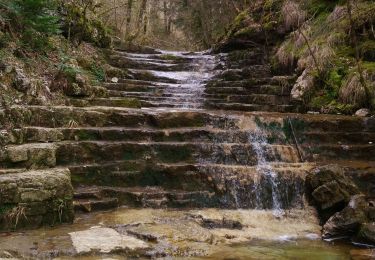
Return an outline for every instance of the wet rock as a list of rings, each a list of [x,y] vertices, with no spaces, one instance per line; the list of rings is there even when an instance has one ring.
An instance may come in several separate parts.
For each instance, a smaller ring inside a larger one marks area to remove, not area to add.
[[[307,194],[311,196],[311,200],[318,208],[322,221],[325,222],[330,216],[346,207],[352,196],[360,193],[359,189],[349,177],[345,175],[343,168],[337,165],[329,165],[327,166],[317,167],[307,176],[306,181]]]
[[[370,114],[371,113],[369,109],[361,108],[363,109],[358,109],[360,110],[356,111],[355,116],[362,117],[368,117]]]
[[[365,243],[369,243],[375,245],[375,222],[371,222],[373,223],[363,223],[357,236],[359,240],[364,242]]]
[[[347,236],[349,237],[357,233],[362,223],[364,223],[368,221],[367,213],[368,209],[368,203],[364,195],[357,195],[353,196],[348,205],[345,209],[335,214],[327,221],[323,227],[323,238],[330,238],[334,237]]]
[[[109,228],[96,227],[92,227],[91,229],[83,231],[68,233],[70,235],[75,249],[78,254],[92,253],[97,252],[101,253],[124,252],[138,252],[141,250],[147,249],[148,245],[143,241],[127,235],[122,235],[113,229]]]
[[[0,189],[1,193],[0,200],[0,230],[8,230],[12,229],[38,227],[42,225],[53,225],[60,222],[72,222],[74,216],[72,198],[73,200],[73,190],[70,180],[70,173],[68,169],[49,169],[44,170],[13,173],[0,175]]]
[[[202,227],[210,229],[216,229],[220,228],[225,229],[236,229],[241,230],[243,227],[242,223],[236,220],[226,219],[224,216],[222,219],[218,219],[206,218],[204,216],[198,215],[200,216],[193,216],[198,222]]]
[[[16,162],[18,166],[25,167],[29,169],[34,169],[52,167],[56,166],[55,145],[47,143],[43,144],[37,144],[27,144],[16,146],[10,146],[6,148],[7,154],[7,162],[15,164]]]
[[[292,92],[291,90],[292,99],[299,101],[302,101],[310,94],[314,87],[314,77],[310,75],[308,71],[306,69],[302,74],[297,80],[295,85],[293,87]]]

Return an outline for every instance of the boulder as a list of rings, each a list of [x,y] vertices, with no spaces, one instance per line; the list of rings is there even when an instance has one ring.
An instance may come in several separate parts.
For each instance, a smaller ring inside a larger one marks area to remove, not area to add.
[[[345,208],[353,195],[360,194],[360,191],[351,178],[345,175],[343,168],[337,165],[329,165],[325,166],[321,166],[314,169],[306,178],[306,187],[308,195],[310,196],[312,201],[318,208],[322,221],[324,222],[335,213]]]
[[[62,222],[67,223],[71,223],[74,217],[73,204],[73,190],[70,178],[70,171],[67,169],[50,169],[43,170],[19,172],[0,175],[0,230],[10,230],[22,228],[35,228],[44,225],[54,225]]]
[[[15,78],[14,76],[13,86],[15,89],[21,92],[26,93],[32,86],[31,80],[26,76],[23,70],[19,68],[15,68],[14,70]]]
[[[368,117],[370,114],[371,113],[369,109],[363,108],[361,110],[360,108],[357,112],[356,110],[355,116],[362,117]]]
[[[363,223],[368,222],[368,204],[365,195],[357,195],[352,197],[347,207],[343,210],[334,214],[325,224],[323,227],[323,238],[327,238],[347,236],[350,237],[356,234]]]
[[[297,80],[296,83],[293,87],[291,93],[292,99],[298,101],[304,101],[309,95],[313,90],[314,88],[315,81],[314,76],[311,75],[308,70],[305,70],[302,74]]]
[[[366,223],[362,224],[362,225],[359,232],[358,231],[358,236],[357,236],[359,240],[364,242],[365,243],[369,243],[375,245],[375,222],[371,222],[373,223]]]

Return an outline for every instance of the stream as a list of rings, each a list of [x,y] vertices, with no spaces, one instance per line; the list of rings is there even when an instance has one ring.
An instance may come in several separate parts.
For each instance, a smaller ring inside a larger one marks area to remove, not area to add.
[[[345,243],[321,241],[321,229],[316,210],[307,204],[304,198],[304,178],[314,164],[300,161],[295,143],[289,141],[283,130],[283,116],[274,113],[280,109],[289,108],[289,104],[280,103],[277,95],[284,95],[285,88],[274,83],[279,78],[270,77],[265,67],[256,67],[253,72],[262,86],[252,92],[253,84],[236,79],[243,71],[225,71],[223,63],[224,55],[160,51],[156,54],[141,54],[118,52],[112,58],[117,66],[124,64],[129,66],[129,77],[122,79],[115,78],[105,84],[110,93],[108,98],[87,100],[88,106],[80,110],[81,114],[88,112],[95,116],[111,113],[121,116],[117,121],[110,117],[108,127],[86,125],[62,130],[71,133],[65,140],[55,142],[58,149],[56,167],[65,167],[70,169],[75,190],[74,205],[77,211],[74,223],[36,229],[0,233],[0,258],[27,259],[220,259],[226,260],[249,259],[321,259],[325,260],[360,259],[361,250]],[[138,109],[129,109],[116,105],[129,98],[139,100],[142,107]],[[208,83],[219,75],[225,78]],[[270,113],[260,114],[246,112],[265,111]],[[129,125],[122,125],[130,117]],[[241,110],[228,112],[227,108]],[[131,167],[124,163],[135,163]],[[73,131],[83,131],[77,135]]]

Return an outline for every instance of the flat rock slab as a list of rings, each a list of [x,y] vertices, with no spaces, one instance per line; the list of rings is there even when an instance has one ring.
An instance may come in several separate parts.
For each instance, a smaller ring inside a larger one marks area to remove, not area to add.
[[[122,235],[113,229],[109,228],[95,227],[90,228],[90,229],[83,231],[68,233],[70,235],[75,249],[78,254],[83,254],[93,252],[108,253],[122,251],[135,251],[148,248],[147,244],[141,240],[126,235]]]
[[[66,225],[23,232],[0,234],[0,259],[3,252],[10,252],[12,256],[22,259],[51,259],[51,255],[55,256],[62,260],[69,259],[127,259],[149,258],[154,259],[205,259],[209,256],[214,255],[210,259],[234,259],[234,255],[239,259],[247,259],[253,255],[252,259],[285,259],[286,254],[291,250],[295,259],[347,259],[341,255],[348,256],[349,250],[341,252],[342,248],[328,246],[320,240],[320,227],[314,209],[286,211],[283,215],[275,215],[273,211],[205,209],[194,210],[140,209],[121,208],[114,211],[78,215],[73,225]],[[325,257],[332,252],[336,255],[338,251],[341,257]],[[303,256],[295,255],[301,251],[306,252]],[[305,257],[312,253],[314,257]],[[206,225],[207,221],[214,225]],[[242,244],[242,250],[237,248]]]

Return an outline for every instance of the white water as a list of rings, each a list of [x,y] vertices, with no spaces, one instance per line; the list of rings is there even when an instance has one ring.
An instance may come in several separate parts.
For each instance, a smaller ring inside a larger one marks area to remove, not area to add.
[[[131,70],[137,72],[141,71],[150,73],[155,76],[161,78],[165,78],[177,81],[177,84],[156,83],[159,85],[164,85],[163,94],[167,94],[168,98],[159,100],[160,104],[158,109],[163,108],[163,104],[165,104],[169,107],[184,109],[198,109],[203,108],[205,100],[204,98],[205,82],[212,78],[216,73],[214,70],[217,64],[217,60],[215,56],[206,54],[204,52],[190,53],[187,54],[182,52],[160,51],[162,54],[126,54],[130,59],[139,61],[146,64],[159,65],[170,67],[176,66],[176,64],[171,61],[161,59],[157,59],[163,55],[172,55],[179,58],[183,58],[188,59],[184,63],[187,67],[185,71],[174,71],[152,70]]]
[[[277,174],[267,160],[265,148],[268,144],[264,133],[260,129],[256,129],[253,133],[249,134],[249,140],[254,150],[256,155],[257,163],[256,167],[258,176],[254,181],[254,189],[256,196],[256,208],[260,209],[264,208],[262,201],[261,193],[263,188],[261,184],[261,180],[264,179],[268,181],[271,185],[272,195],[272,207],[275,215],[280,215],[283,213],[282,208],[282,202],[279,189],[279,185],[280,185]]]

